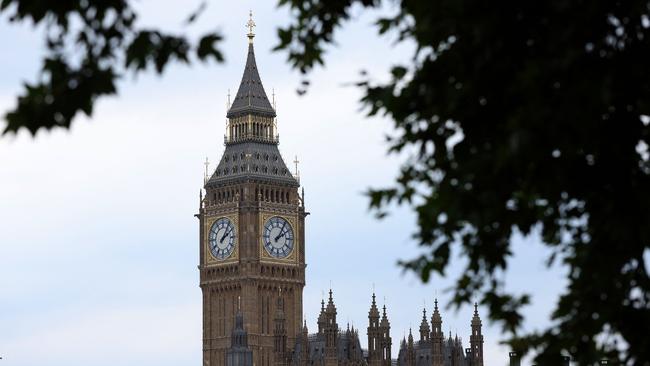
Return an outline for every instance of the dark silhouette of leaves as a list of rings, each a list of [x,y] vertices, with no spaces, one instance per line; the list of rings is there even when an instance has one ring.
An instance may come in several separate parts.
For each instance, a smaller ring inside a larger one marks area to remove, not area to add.
[[[377,33],[417,43],[411,64],[392,67],[393,80],[379,85],[364,77],[356,84],[366,92],[361,102],[369,115],[386,115],[394,121],[395,133],[388,138],[389,152],[416,151],[405,162],[393,187],[369,190],[370,207],[383,218],[391,203],[409,204],[418,216],[418,230],[414,235],[423,249],[422,255],[399,263],[428,282],[434,272],[443,275],[453,259],[451,248],[458,247],[467,265],[452,289],[452,305],[459,306],[478,297],[489,310],[490,319],[501,324],[513,349],[520,352],[535,351],[540,365],[558,365],[562,354],[568,354],[580,364],[595,364],[601,357],[631,365],[650,365],[650,338],[645,334],[650,322],[650,280],[648,276],[650,245],[650,125],[650,1],[611,2],[607,1],[488,2],[403,0],[396,3],[395,15],[376,19]],[[560,296],[547,328],[524,334],[521,309],[530,301],[529,295],[509,293],[502,278],[512,258],[511,241],[516,233],[540,235],[553,254],[539,261],[560,264],[567,275],[567,288]],[[326,46],[354,8],[375,8],[390,2],[348,0],[329,2],[286,0],[279,3],[291,9],[292,23],[278,31],[280,42],[276,49],[287,52],[289,63],[305,74],[323,62]]]
[[[69,128],[75,116],[80,112],[90,116],[98,98],[117,93],[116,81],[129,69],[135,73],[143,72],[151,67],[160,75],[172,61],[188,64],[195,59],[206,60],[211,56],[216,62],[223,62],[223,57],[217,47],[222,38],[217,33],[209,33],[202,36],[196,46],[183,35],[173,35],[157,29],[139,29],[136,24],[136,17],[127,0],[77,1],[1,0],[0,11],[9,13],[11,22],[31,21],[36,25],[44,22],[46,29],[45,43],[47,51],[38,81],[34,83],[26,83],[24,91],[18,98],[16,107],[5,115],[6,123],[2,134],[15,133],[24,127],[34,135],[40,130],[58,127]],[[190,17],[186,23],[192,23],[206,7],[204,2]]]

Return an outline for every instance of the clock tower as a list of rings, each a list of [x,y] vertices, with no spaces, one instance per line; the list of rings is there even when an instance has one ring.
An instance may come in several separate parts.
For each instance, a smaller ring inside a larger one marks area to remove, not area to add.
[[[248,334],[248,347],[252,350],[254,366],[273,366],[277,361],[277,348],[291,349],[302,328],[302,293],[305,282],[305,246],[304,223],[306,214],[302,197],[298,194],[299,183],[287,167],[278,149],[279,140],[276,122],[276,113],[266,94],[259,75],[253,47],[253,21],[249,19],[248,52],[243,75],[238,91],[227,113],[228,122],[224,139],[225,150],[217,167],[205,184],[199,212],[199,260],[200,284],[203,300],[203,366],[224,366],[238,310],[243,321],[243,327]],[[285,336],[278,338],[276,328],[282,325]],[[283,317],[277,318],[279,304]],[[287,344],[278,345],[278,339]]]

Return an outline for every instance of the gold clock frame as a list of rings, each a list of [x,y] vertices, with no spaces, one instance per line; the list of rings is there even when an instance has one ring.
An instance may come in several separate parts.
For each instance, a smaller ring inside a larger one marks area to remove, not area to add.
[[[223,265],[239,261],[239,236],[238,215],[217,215],[206,218],[203,232],[204,238],[204,251],[208,254],[205,256],[206,260],[206,265]],[[222,218],[228,218],[233,224],[235,232],[235,247],[232,253],[226,259],[219,259],[215,257],[209,247],[209,232],[214,222]]]
[[[283,264],[292,263],[298,263],[300,246],[299,233],[300,232],[299,221],[297,217],[289,216],[273,212],[263,212],[259,215],[260,219],[259,226],[260,227],[259,248],[260,261]],[[264,239],[262,235],[266,221],[273,217],[280,217],[286,220],[291,226],[294,232],[294,245],[292,250],[286,258],[277,258],[270,255],[264,246]]]

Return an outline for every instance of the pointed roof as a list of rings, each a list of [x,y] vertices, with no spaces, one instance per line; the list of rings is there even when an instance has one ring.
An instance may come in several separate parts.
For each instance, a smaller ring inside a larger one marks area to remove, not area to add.
[[[231,348],[245,348],[248,346],[247,337],[247,333],[244,327],[243,315],[238,305],[238,309],[235,318],[235,326],[232,331],[231,340]]]
[[[261,115],[271,117],[276,117],[275,111],[270,103],[263,87],[256,63],[253,44],[251,40],[248,46],[248,53],[243,75],[240,84],[239,88],[232,104],[227,114],[228,118],[251,114]]]
[[[471,321],[471,324],[472,328],[480,328],[482,324],[479,316],[477,306],[478,308],[478,306],[476,302],[474,305],[474,312],[473,317]]]
[[[372,300],[371,307],[369,311],[369,318],[372,319],[379,319],[380,316],[379,311],[376,305],[376,297],[374,291],[372,295]]]
[[[329,296],[326,312],[331,313],[336,313],[336,309],[335,305],[333,301],[333,295],[331,287],[329,291]]]
[[[426,308],[424,308],[423,311],[423,317],[421,322],[420,329],[421,335],[425,335],[422,333],[424,333],[428,334],[430,330],[426,316]]]
[[[383,327],[389,327],[390,325],[387,315],[386,307],[384,304],[383,308],[383,312],[382,317],[380,322],[380,326]]]
[[[440,325],[442,322],[441,316],[439,312],[437,297],[434,302],[434,311],[432,315],[432,323],[434,326],[435,328],[435,325]]]

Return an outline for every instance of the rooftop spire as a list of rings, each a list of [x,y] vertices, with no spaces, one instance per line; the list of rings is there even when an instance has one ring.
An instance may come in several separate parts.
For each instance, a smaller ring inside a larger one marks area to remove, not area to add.
[[[252,19],[252,11],[247,25],[249,32],[247,35],[249,39],[248,51],[246,63],[240,86],[227,114],[227,118],[231,118],[251,114],[275,118],[276,114],[265,92],[259,75],[254,53],[253,42],[254,35],[253,30],[255,23]]]

